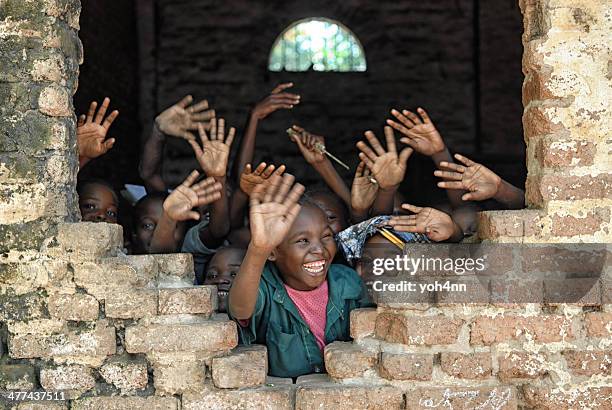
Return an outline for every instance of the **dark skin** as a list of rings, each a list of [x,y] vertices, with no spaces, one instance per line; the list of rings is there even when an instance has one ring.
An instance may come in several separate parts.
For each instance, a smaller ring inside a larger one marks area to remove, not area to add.
[[[163,213],[163,199],[160,197],[154,197],[145,200],[139,204],[134,213],[135,219],[135,226],[133,234],[133,241],[135,253],[149,253],[151,241],[156,228]],[[175,239],[178,244],[184,236],[185,232],[185,223],[179,222],[175,231]]]
[[[382,279],[381,277],[373,274],[372,264],[374,259],[381,258],[394,258],[400,251],[385,238],[379,234],[375,234],[366,241],[361,257],[354,268],[362,278],[367,288],[371,298],[373,297],[372,285],[374,281]]]
[[[326,214],[319,208],[310,204],[306,204],[302,208],[296,219],[282,243],[273,251],[268,259],[274,261],[280,272],[285,283],[293,289],[304,291],[316,289],[326,280],[327,272],[336,253],[337,248]],[[317,267],[308,264],[325,262],[323,266]]]
[[[81,213],[83,222],[96,222],[117,223],[118,219],[118,199],[115,193],[105,185],[97,183],[88,183],[81,191],[79,197],[79,206]]]
[[[204,281],[204,285],[212,285],[217,286],[218,294],[218,312],[225,313],[227,312],[229,290],[234,279],[240,267],[246,251],[245,249],[228,247],[218,250],[210,261],[206,272],[206,276]]]
[[[328,222],[334,234],[336,234],[348,227],[347,215],[340,198],[336,197],[330,193],[318,192],[317,193],[310,195],[311,199],[325,212]]]

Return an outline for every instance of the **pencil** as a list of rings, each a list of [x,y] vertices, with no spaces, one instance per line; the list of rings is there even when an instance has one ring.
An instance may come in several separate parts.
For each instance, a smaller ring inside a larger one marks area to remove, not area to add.
[[[383,229],[379,229],[379,233],[380,233],[388,240],[402,250],[404,249],[403,242],[398,242],[398,239],[389,232]]]
[[[387,229],[383,227],[384,228],[380,228],[387,233],[392,237],[398,242],[403,245],[406,243],[399,237]]]

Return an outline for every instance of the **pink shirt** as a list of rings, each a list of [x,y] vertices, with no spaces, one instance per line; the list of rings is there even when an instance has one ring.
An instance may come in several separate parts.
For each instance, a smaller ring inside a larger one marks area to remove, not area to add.
[[[298,311],[312,332],[320,349],[323,350],[325,346],[326,311],[328,299],[328,284],[326,279],[317,289],[309,291],[302,291],[296,290],[285,285],[286,290],[289,296],[297,308]]]

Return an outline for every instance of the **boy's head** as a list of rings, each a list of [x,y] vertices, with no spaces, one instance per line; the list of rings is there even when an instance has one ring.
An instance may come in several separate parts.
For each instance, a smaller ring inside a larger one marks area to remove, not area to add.
[[[348,211],[342,199],[333,193],[326,189],[315,189],[307,191],[306,196],[309,198],[325,212],[330,226],[334,234],[336,234],[348,227]]]
[[[97,222],[118,223],[118,217],[119,199],[113,188],[107,183],[103,181],[94,180],[80,183],[78,187],[79,206],[83,222]]]
[[[139,200],[134,207],[133,216],[133,236],[132,240],[135,253],[145,253],[147,252],[156,227],[163,212],[163,202],[168,197],[168,193],[162,192],[153,192],[148,194]],[[178,223],[175,232],[176,239],[179,240],[184,236],[185,231],[183,223]]]
[[[238,271],[246,253],[246,249],[235,247],[226,247],[218,249],[210,261],[209,261],[205,276],[204,285],[216,285],[218,290],[218,311],[222,313],[226,313],[228,304],[228,293],[234,278]]]
[[[375,266],[380,267],[380,264],[375,262],[377,260],[393,259],[398,253],[401,254],[401,251],[399,250],[380,234],[376,233],[367,239],[364,246],[361,257],[355,265],[355,269],[365,284],[372,300],[374,300],[372,288],[374,281],[384,279],[384,276],[376,275],[374,271]],[[387,274],[394,274],[392,271]]]
[[[328,218],[324,211],[311,200],[306,198],[301,201],[302,207],[297,217],[283,241],[271,254],[268,259],[274,262],[278,268],[286,284],[290,287],[297,290],[311,290],[316,288],[324,282],[329,268],[337,250],[333,231],[329,225]]]

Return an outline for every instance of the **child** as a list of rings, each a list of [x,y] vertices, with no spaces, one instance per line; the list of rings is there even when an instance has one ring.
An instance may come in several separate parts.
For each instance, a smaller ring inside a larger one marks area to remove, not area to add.
[[[267,345],[269,358],[269,374],[278,377],[296,377],[304,374],[324,372],[323,350],[325,345],[337,340],[349,340],[349,319],[351,310],[370,305],[365,287],[355,271],[342,265],[331,265],[337,249],[333,234],[324,212],[311,202],[297,203],[305,189],[299,184],[293,185],[294,177],[286,174],[282,177],[274,175],[266,184],[257,185],[250,198],[250,215],[251,241],[229,294],[229,314],[238,322],[241,341],[245,344],[260,343]]]
[[[306,196],[310,199],[325,212],[330,226],[334,234],[336,234],[348,227],[348,211],[345,204],[340,197],[333,193],[328,188],[314,188],[307,191]]]
[[[223,313],[227,313],[228,299],[228,294],[233,281],[244,258],[247,249],[230,246],[219,248],[208,264],[204,281],[204,285],[216,285],[218,292],[218,312]]]
[[[95,222],[118,223],[119,213],[119,199],[114,189],[107,182],[100,180],[91,180],[79,184],[77,191],[79,198],[79,206],[83,222]]]
[[[99,110],[96,112],[98,102],[95,101],[91,102],[87,116],[84,114],[79,117],[77,125],[77,143],[79,155],[79,168],[82,169],[87,163],[109,151],[115,143],[115,138],[106,139],[109,128],[120,112],[116,110],[112,111],[105,119],[106,112],[110,103],[110,99],[106,96]]]

